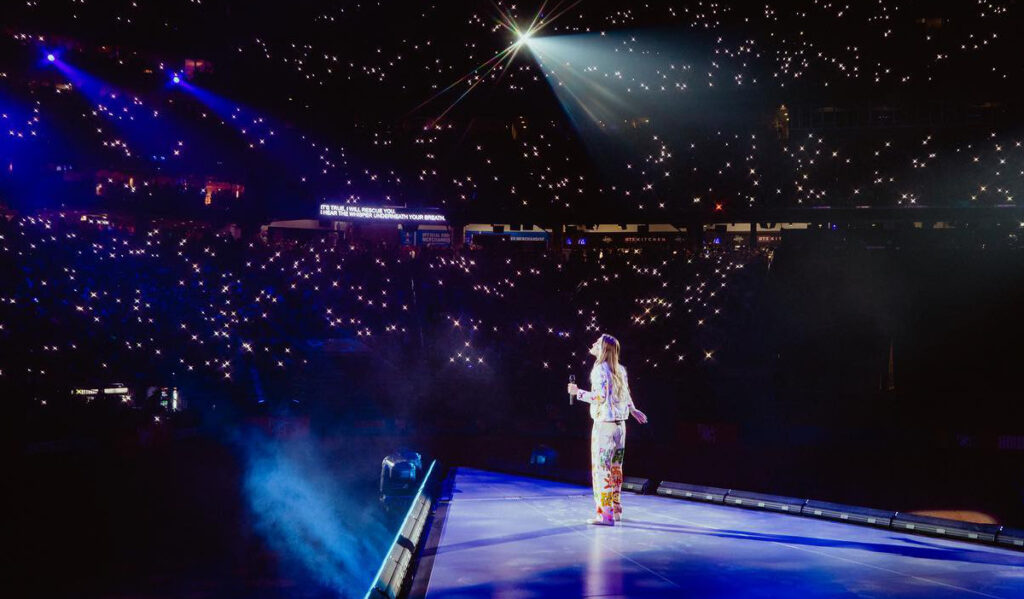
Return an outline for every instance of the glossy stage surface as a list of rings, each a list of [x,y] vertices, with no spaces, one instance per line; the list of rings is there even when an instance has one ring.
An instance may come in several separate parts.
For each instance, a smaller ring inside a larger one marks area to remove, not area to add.
[[[455,475],[452,498],[435,548],[426,547],[417,578],[429,599],[464,597],[716,597],[885,597],[983,597],[1024,598],[1024,553],[873,528],[667,498],[623,493],[623,521],[613,528],[584,524],[594,510],[588,487],[462,468]]]

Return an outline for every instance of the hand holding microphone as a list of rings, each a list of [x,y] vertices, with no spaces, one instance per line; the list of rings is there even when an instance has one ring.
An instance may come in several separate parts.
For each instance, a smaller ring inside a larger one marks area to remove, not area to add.
[[[578,392],[578,388],[575,383],[575,375],[569,375],[569,381],[567,389],[569,394],[569,401],[570,405],[573,405],[573,402]]]

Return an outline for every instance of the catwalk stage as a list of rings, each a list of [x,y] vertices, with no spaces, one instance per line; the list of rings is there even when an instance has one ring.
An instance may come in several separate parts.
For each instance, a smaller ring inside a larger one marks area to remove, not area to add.
[[[583,521],[593,514],[593,501],[588,487],[459,467],[455,473],[450,502],[440,506],[413,581],[411,596],[432,599],[464,597],[606,597],[802,597],[996,597],[1009,599],[1024,597],[1024,553],[867,527],[662,497],[623,493],[623,522],[614,527],[589,526]]]

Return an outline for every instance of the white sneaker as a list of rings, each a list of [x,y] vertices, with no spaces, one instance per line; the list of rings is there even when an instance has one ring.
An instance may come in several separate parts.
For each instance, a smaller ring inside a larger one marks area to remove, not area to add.
[[[614,526],[614,520],[606,520],[602,518],[594,518],[587,520],[587,523],[593,525]]]

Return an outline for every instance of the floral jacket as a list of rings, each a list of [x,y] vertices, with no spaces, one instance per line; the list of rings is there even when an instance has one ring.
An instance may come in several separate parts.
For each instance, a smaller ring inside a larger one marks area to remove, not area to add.
[[[633,402],[630,394],[626,369],[620,363],[618,367],[624,383],[617,397],[613,397],[612,390],[613,386],[610,366],[606,362],[594,366],[590,374],[591,391],[580,390],[577,399],[590,403],[590,414],[592,419],[596,421],[614,421],[627,419],[633,406]]]

